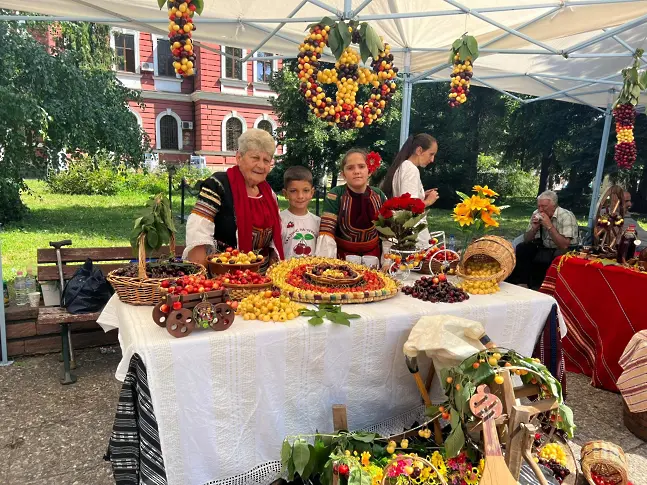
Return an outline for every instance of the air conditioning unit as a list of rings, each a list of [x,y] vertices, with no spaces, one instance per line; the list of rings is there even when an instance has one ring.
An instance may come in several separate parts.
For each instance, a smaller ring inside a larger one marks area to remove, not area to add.
[[[182,121],[182,130],[193,130],[193,122],[186,121]]]
[[[141,70],[144,71],[154,71],[154,64],[155,63],[145,62],[141,64]]]
[[[206,158],[203,156],[193,156],[193,154],[190,158],[190,164],[195,167],[200,168],[206,168]]]

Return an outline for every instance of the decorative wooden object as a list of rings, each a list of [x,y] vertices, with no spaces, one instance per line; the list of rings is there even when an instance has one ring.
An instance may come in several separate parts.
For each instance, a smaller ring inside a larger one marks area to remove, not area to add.
[[[343,430],[348,430],[347,413],[347,409],[345,405],[333,405],[332,409],[333,417],[333,422],[334,432],[337,433]]]
[[[617,251],[617,245],[623,233],[624,218],[626,213],[626,209],[624,199],[624,190],[621,186],[614,185],[605,192],[598,207],[596,218],[596,224],[593,232],[595,248],[602,253],[611,255]]]
[[[433,406],[429,397],[428,388],[423,381],[420,375],[416,357],[411,358],[405,355],[407,366],[414,378],[419,391],[426,407]],[[434,439],[439,446],[443,443],[442,431],[440,425],[439,420],[435,419],[433,422],[434,434]],[[435,371],[432,361],[429,371],[430,379],[428,375],[427,381],[430,383],[433,378],[433,374]]]
[[[495,419],[501,416],[503,407],[500,400],[493,394],[491,394],[488,385],[480,385],[475,393],[470,400],[470,409],[475,416],[483,420],[483,431],[485,454],[485,465],[480,483],[480,485],[517,485],[517,480],[513,478],[505,462],[500,446],[495,423]]]

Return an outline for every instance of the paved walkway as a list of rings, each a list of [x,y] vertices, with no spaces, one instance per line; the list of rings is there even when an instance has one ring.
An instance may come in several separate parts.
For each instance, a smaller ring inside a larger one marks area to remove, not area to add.
[[[80,365],[76,372],[79,379],[76,385],[61,387],[57,378],[60,367],[55,354],[18,360],[12,367],[0,368],[0,485],[114,485],[110,467],[103,459],[110,433],[120,387],[113,375],[120,358],[120,353],[101,353],[98,348],[76,353]],[[622,424],[621,396],[589,387],[587,378],[569,373],[569,403],[573,408],[578,429],[573,445],[579,458],[579,447],[590,439],[603,439],[612,441],[623,447],[629,459],[630,477],[634,485],[647,485],[647,444],[632,435]]]

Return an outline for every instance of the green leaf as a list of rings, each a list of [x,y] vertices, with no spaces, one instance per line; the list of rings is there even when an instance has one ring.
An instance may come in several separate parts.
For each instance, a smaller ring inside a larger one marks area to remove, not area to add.
[[[396,237],[396,235],[391,228],[387,227],[385,227],[375,226],[376,230],[381,234],[387,237],[392,238]]]
[[[352,438],[355,440],[360,441],[366,443],[371,443],[374,441],[377,436],[375,433],[361,432],[356,432],[358,433],[353,433]]]
[[[303,471],[300,475],[303,480],[307,480],[312,473],[315,469],[317,462],[314,452],[314,447],[308,443],[309,455],[309,459]]]
[[[160,247],[159,242],[159,238],[158,234],[155,229],[151,227],[146,233],[146,242],[148,246],[153,249],[157,249]]]
[[[457,456],[465,445],[465,438],[463,430],[459,423],[456,427],[453,423],[454,422],[453,413],[452,415],[452,430],[445,442],[445,447],[446,457],[451,458]]]
[[[465,199],[470,199],[470,196],[467,195],[459,191],[456,191],[457,195],[459,195],[460,198],[464,200]]]
[[[453,42],[452,47],[453,50],[456,51],[463,45],[463,40],[462,38],[458,38]]]
[[[430,417],[434,417],[440,414],[439,407],[440,406],[430,405],[432,406],[428,406],[425,410],[425,416]]]
[[[323,469],[330,454],[330,449],[323,440],[319,436],[319,439],[315,438],[315,442],[314,447],[311,453],[315,463],[314,468],[315,470],[319,470]],[[331,441],[330,437],[327,438]]]
[[[563,429],[567,434],[569,438],[572,438],[576,427],[574,423],[573,414],[572,410],[567,406],[565,404],[561,404],[558,409],[558,414],[562,419],[561,423],[558,423],[561,429]]]
[[[300,439],[300,440],[295,441],[294,446],[293,444],[292,458],[294,462],[295,472],[302,476],[305,468],[307,466],[310,456],[310,451],[308,445],[305,441]]]
[[[459,50],[460,59],[463,61],[467,59],[469,57],[471,57],[471,55],[470,51],[466,45],[462,45]]]
[[[203,0],[193,0],[193,2],[192,2],[196,7],[196,13],[201,16],[204,6]]]
[[[324,318],[327,316],[327,312],[324,310],[318,310],[315,314],[317,317]]]
[[[494,371],[491,366],[489,366],[486,361],[480,365],[472,375],[470,380],[475,384],[479,384],[490,379],[494,375]]]
[[[350,472],[348,479],[348,485],[371,485],[372,481],[372,477],[368,472],[364,472],[360,467],[353,467]]]
[[[366,26],[364,35],[366,40],[367,45],[370,51],[373,58],[376,59],[378,56],[380,51],[384,50],[384,45],[378,34],[376,32],[371,25],[367,24]]]
[[[158,5],[160,9],[161,10],[166,4],[167,0],[158,0]]]
[[[409,219],[403,224],[403,228],[407,229],[412,228],[418,224],[422,219],[426,217],[426,211],[421,214],[416,216]]]
[[[290,444],[287,439],[285,439],[282,445],[281,454],[281,461],[284,467],[286,467],[291,457],[292,453],[292,448]]]
[[[316,326],[323,324],[324,322],[323,318],[316,316],[313,317],[308,320],[308,321],[311,325]]]
[[[302,240],[303,238],[304,237],[302,233],[298,233],[294,235],[294,240]]]
[[[350,44],[351,42],[352,34],[348,31],[348,27],[349,28],[347,24],[343,22],[339,22],[338,27],[340,33],[343,41],[342,48],[342,49],[346,49]]]
[[[474,60],[478,57],[479,53],[478,48],[478,43],[474,36],[467,36],[466,39],[466,44],[471,54],[472,58],[472,60]]]
[[[336,23],[336,21],[329,17],[324,17],[321,21],[307,25],[306,31],[308,31],[314,27],[318,26],[319,25],[333,27]]]
[[[314,240],[314,236],[312,234],[308,233],[307,232],[304,236],[304,239],[307,241]]]
[[[291,481],[295,480],[294,479],[295,469],[295,465],[293,459],[290,459],[287,466],[288,470],[288,479]]]
[[[338,25],[336,25],[331,27],[329,34],[328,40],[328,44],[335,58],[339,59],[343,51],[343,39],[339,31]]]
[[[357,319],[361,318],[361,315],[357,314],[345,314],[344,312],[344,316],[348,319]]]
[[[641,87],[642,90],[647,89],[647,71],[646,69],[640,76],[639,83]]]
[[[371,56],[371,52],[367,44],[365,39],[362,39],[359,45],[360,51],[360,55],[363,62],[366,63],[367,61]]]
[[[136,219],[134,225],[134,229],[139,229],[141,227],[141,223],[143,219],[143,217],[140,217]]]
[[[330,314],[328,315],[328,319],[337,324],[348,326],[350,327],[350,322],[343,314],[339,313],[337,314]]]

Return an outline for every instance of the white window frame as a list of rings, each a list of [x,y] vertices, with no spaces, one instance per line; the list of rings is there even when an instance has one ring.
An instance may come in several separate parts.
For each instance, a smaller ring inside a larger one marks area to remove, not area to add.
[[[129,109],[130,111],[136,119],[139,126],[143,129],[143,120],[140,114],[131,107]]]
[[[269,83],[262,81],[258,81],[258,65],[256,59],[253,63],[253,82],[256,86],[257,83],[261,89],[267,86],[265,90],[269,90]],[[272,59],[272,69],[273,73],[278,72],[278,59]],[[253,57],[256,57],[260,51],[255,52]]]
[[[278,126],[275,120],[265,113],[264,113],[256,119],[254,123],[254,128],[258,128],[259,123],[262,121],[268,121],[271,123],[274,134],[276,131]]]
[[[247,128],[247,124],[245,119],[236,111],[232,111],[224,117],[222,121],[221,128],[221,148],[223,152],[232,153],[236,153],[227,150],[227,138],[226,127],[228,120],[232,118],[236,118],[240,120],[242,124],[242,132],[241,134],[246,132]]]
[[[134,50],[135,74],[128,71],[118,71],[116,63],[113,64],[113,68],[118,74],[123,75],[141,75],[140,56],[140,37],[139,39],[140,32],[135,30],[113,27],[110,32],[110,46],[116,53],[116,48],[114,36],[115,34],[130,35],[134,35]]]
[[[153,45],[153,53],[154,73],[155,89],[159,91],[176,92],[181,93],[182,77],[176,74],[174,76],[160,76],[158,68],[158,59],[157,55],[158,51],[158,46],[157,44],[158,40],[168,40],[168,37],[164,36],[159,36],[155,34],[151,34],[151,37]]]
[[[220,75],[221,93],[226,94],[247,95],[248,78],[247,73],[247,61],[242,63],[242,80],[226,77],[226,65],[227,57],[225,54],[227,47],[234,47],[232,46],[227,46],[223,44],[221,47],[222,54],[221,55],[221,77]],[[247,49],[241,49],[243,58],[247,55]]]
[[[156,150],[162,150],[161,145],[160,127],[161,117],[168,115],[174,117],[177,123],[178,131],[178,146],[177,150],[183,150],[182,124],[182,120],[171,108],[167,108],[167,109],[161,112],[157,115],[155,124],[156,128]],[[163,149],[166,150],[172,150],[170,149]]]

